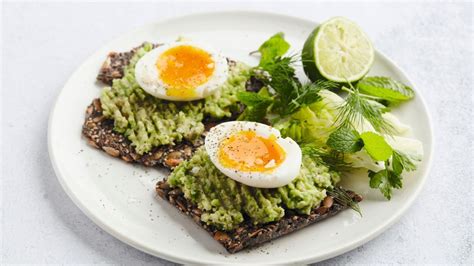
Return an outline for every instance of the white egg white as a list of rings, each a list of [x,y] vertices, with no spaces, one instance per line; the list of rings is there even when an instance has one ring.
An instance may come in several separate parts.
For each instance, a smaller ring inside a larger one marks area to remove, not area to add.
[[[226,58],[212,49],[203,45],[190,42],[176,42],[173,43],[162,45],[152,50],[143,56],[137,63],[135,67],[135,76],[138,83],[146,92],[158,98],[173,101],[190,101],[204,98],[216,92],[220,87],[228,78],[228,66]],[[161,54],[165,53],[168,49],[183,45],[187,45],[202,49],[209,53],[214,63],[214,72],[207,82],[195,88],[195,96],[191,97],[183,98],[175,96],[171,96],[167,95],[167,91],[168,85],[160,79],[156,63]]]
[[[283,138],[278,130],[270,126],[261,123],[240,121],[222,123],[212,128],[205,137],[205,146],[206,150],[209,155],[212,162],[223,174],[236,181],[252,187],[265,188],[274,188],[283,186],[289,184],[293,179],[299,175],[302,159],[302,153],[298,144],[290,138]],[[267,138],[273,135],[276,137],[276,143],[279,144],[285,153],[285,159],[281,164],[274,168],[265,172],[251,171],[242,171],[226,167],[221,164],[218,153],[220,145],[223,141],[232,135],[241,131],[253,131],[259,136]]]

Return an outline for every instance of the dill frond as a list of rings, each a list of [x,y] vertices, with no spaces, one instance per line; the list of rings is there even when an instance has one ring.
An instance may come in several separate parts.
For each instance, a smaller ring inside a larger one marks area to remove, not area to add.
[[[333,188],[328,188],[327,190],[327,194],[332,197],[333,197],[335,201],[343,205],[348,207],[357,212],[361,217],[362,215],[358,202],[356,201],[343,189],[340,187],[336,186]]]
[[[362,125],[365,119],[373,126],[376,131],[386,133],[391,135],[395,131],[392,125],[387,122],[382,116],[384,107],[370,99],[368,99],[355,88],[351,86],[351,90],[345,87],[341,88],[348,93],[345,103],[338,107],[338,113],[335,123],[338,128],[354,128],[354,125]]]

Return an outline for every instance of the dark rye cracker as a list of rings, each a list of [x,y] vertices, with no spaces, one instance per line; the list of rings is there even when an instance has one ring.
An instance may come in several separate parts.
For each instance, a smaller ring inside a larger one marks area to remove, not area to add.
[[[88,107],[86,111],[86,118],[82,130],[82,134],[87,138],[90,145],[104,151],[111,156],[120,158],[125,161],[139,163],[148,166],[160,166],[171,169],[178,165],[181,162],[190,158],[196,148],[202,145],[204,140],[203,136],[193,143],[184,141],[175,145],[164,145],[156,147],[149,152],[142,155],[137,153],[129,140],[123,135],[114,131],[114,121],[105,117],[102,112],[101,104],[99,99],[95,99]],[[216,123],[214,122],[205,122],[206,131]]]
[[[101,104],[99,99],[95,99],[88,107],[86,111],[86,117],[82,131],[83,135],[87,138],[90,145],[101,150],[114,157],[118,157],[125,161],[139,163],[148,166],[162,166],[171,170],[182,161],[190,158],[195,149],[203,144],[203,137],[194,143],[184,141],[175,145],[165,145],[156,147],[151,151],[142,155],[137,153],[129,140],[122,134],[113,131],[114,125],[114,121],[105,117],[102,112]],[[137,50],[144,46],[143,44],[127,52],[110,52],[101,67],[97,79],[108,85],[112,85],[113,79],[119,79],[123,77],[124,69],[130,62]],[[213,123],[205,123],[206,129],[212,127]],[[153,44],[154,49],[161,44]]]
[[[105,117],[102,112],[101,104],[99,99],[94,99],[92,103],[87,107],[85,120],[82,130],[83,135],[87,138],[90,145],[104,151],[111,156],[120,158],[124,161],[138,163],[148,166],[164,167],[171,170],[181,162],[190,158],[196,148],[203,145],[204,135],[199,139],[193,143],[186,141],[181,142],[174,145],[166,145],[155,147],[149,152],[142,155],[137,153],[129,140],[120,133],[113,131],[114,125],[114,121]],[[113,79],[118,79],[123,77],[123,70],[125,66],[129,64],[130,60],[138,49],[145,45],[143,44],[127,52],[110,52],[107,57],[100,70],[97,79],[108,85],[112,84]],[[207,131],[216,124],[230,120],[235,120],[236,113],[235,116],[217,121],[210,121],[206,120],[203,122]],[[261,88],[264,85],[253,78],[246,83],[246,88],[253,90]],[[236,62],[228,59],[229,66],[232,66]],[[153,47],[157,47],[161,44],[153,44]]]
[[[96,79],[108,85],[112,85],[113,79],[118,79],[123,77],[124,67],[128,65],[131,59],[138,49],[142,48],[145,44],[143,43],[142,45],[138,46],[127,52],[111,52],[108,54],[106,59],[102,65],[98,75]],[[162,44],[153,44],[154,49]]]
[[[200,221],[201,211],[197,207],[187,200],[182,192],[179,188],[171,188],[165,179],[158,182],[156,186],[157,194],[194,220],[199,225],[203,228],[230,253],[235,253],[243,249],[256,246],[279,237],[301,229],[309,225],[320,221],[335,215],[349,207],[329,196],[325,198],[319,206],[313,209],[309,215],[301,215],[285,209],[286,215],[278,221],[263,225],[255,226],[249,223],[244,224],[235,230],[227,232],[218,230]],[[362,201],[362,197],[354,192],[346,190],[347,194],[356,202]]]

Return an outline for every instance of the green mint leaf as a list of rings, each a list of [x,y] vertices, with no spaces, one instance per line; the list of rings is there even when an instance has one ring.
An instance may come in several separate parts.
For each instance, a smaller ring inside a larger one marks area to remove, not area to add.
[[[243,92],[239,92],[237,93],[237,97],[239,101],[247,106],[255,106],[264,102],[268,103],[272,102],[272,98],[268,96],[265,96],[254,92],[250,92],[244,91]]]
[[[376,161],[386,161],[392,156],[393,152],[391,146],[387,143],[383,137],[373,132],[363,132],[360,136],[364,143],[364,147],[369,155]]]
[[[284,39],[284,33],[280,32],[271,37],[260,46],[258,50],[261,55],[259,66],[263,67],[274,60],[275,58],[283,56],[287,52],[291,45]]]
[[[357,82],[357,88],[363,93],[380,98],[387,101],[392,102],[400,102],[409,100],[414,97],[414,91],[408,86],[404,85],[404,84],[389,77],[367,77]]]
[[[335,131],[331,133],[327,141],[327,145],[331,148],[337,151],[342,152],[353,153],[361,150],[364,144],[361,139],[357,131],[349,128],[340,128]]]

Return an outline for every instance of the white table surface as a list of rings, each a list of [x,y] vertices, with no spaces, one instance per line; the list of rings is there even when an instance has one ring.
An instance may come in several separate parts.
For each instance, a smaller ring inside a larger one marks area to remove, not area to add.
[[[354,4],[272,3],[169,3],[146,3],[86,3],[82,4],[50,3],[4,3],[2,14],[2,109],[1,152],[2,176],[0,180],[1,202],[1,263],[95,263],[141,265],[171,263],[143,253],[122,243],[100,229],[83,214],[64,193],[56,179],[48,157],[46,140],[48,115],[56,96],[67,79],[85,58],[106,42],[122,33],[149,22],[193,12],[238,9],[272,11],[320,21],[335,15],[347,16],[358,22],[374,40],[375,46],[396,61],[411,77],[418,86],[427,101],[432,113],[436,140],[434,162],[431,174],[420,196],[399,222],[374,240],[350,252],[321,264],[362,263],[422,263],[473,264],[473,121],[473,3],[449,4],[358,3]]]

